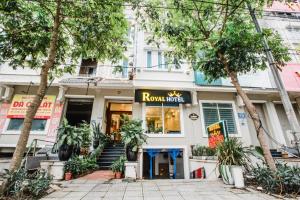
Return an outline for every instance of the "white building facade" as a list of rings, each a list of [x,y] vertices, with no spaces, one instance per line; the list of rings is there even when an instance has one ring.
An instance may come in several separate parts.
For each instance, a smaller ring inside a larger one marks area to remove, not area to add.
[[[157,48],[147,44],[147,34],[141,30],[131,17],[129,35],[131,41],[125,54],[128,58],[119,62],[124,67],[122,72],[113,73],[113,66],[109,63],[98,63],[93,59],[83,60],[77,68],[75,74],[57,78],[52,82],[47,91],[47,97],[44,103],[46,108],[40,108],[39,116],[34,120],[28,144],[34,139],[40,139],[48,141],[55,141],[57,128],[64,117],[68,119],[70,124],[75,125],[84,120],[90,123],[100,123],[104,133],[111,135],[117,133],[114,140],[121,140],[117,130],[121,127],[120,116],[124,113],[132,118],[143,120],[143,129],[148,137],[147,142],[140,150],[139,159],[139,178],[149,178],[149,162],[148,151],[153,150],[158,150],[154,159],[153,172],[156,177],[164,177],[173,169],[174,165],[170,152],[176,150],[176,161],[177,169],[176,178],[189,178],[191,172],[189,162],[191,154],[191,146],[197,144],[208,145],[207,126],[221,120],[227,120],[229,136],[240,138],[245,146],[259,146],[253,123],[236,91],[228,79],[221,79],[209,84],[201,72],[194,72],[188,64],[172,67],[163,56],[168,47]],[[1,65],[0,70],[0,154],[10,156],[17,143],[22,123],[24,112],[15,106],[23,107],[17,102],[26,102],[36,92],[39,81],[39,71],[21,68],[14,70],[6,65]],[[273,139],[284,145],[291,146],[291,136],[288,132],[289,125],[269,69],[240,76],[239,80],[258,111],[263,125],[272,139],[267,137],[271,149],[276,149],[280,146]],[[299,119],[299,110],[296,98],[298,93],[289,93]],[[166,97],[173,97],[172,101],[166,101]],[[48,142],[41,142],[41,147]],[[298,55],[295,59],[299,59]]]

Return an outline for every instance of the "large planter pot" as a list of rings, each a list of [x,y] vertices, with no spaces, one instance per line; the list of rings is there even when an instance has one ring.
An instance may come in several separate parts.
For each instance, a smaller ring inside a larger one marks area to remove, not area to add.
[[[126,147],[126,156],[128,161],[137,161],[137,157],[138,153],[137,151],[132,151],[132,147]]]
[[[244,186],[244,182],[243,171],[242,166],[231,166],[231,173],[233,177],[234,180],[234,184],[236,188],[244,188],[245,184]]]
[[[229,165],[220,165],[219,170],[220,168],[220,173],[222,177],[224,183],[227,184],[233,185],[234,184],[234,180],[231,173],[231,168],[230,170],[231,166]]]
[[[98,140],[94,140],[93,143],[93,148],[96,149],[97,149],[98,145],[99,147],[100,141]]]
[[[66,144],[62,144],[59,148],[58,152],[58,156],[60,161],[68,161],[69,159],[72,155],[73,151],[73,147]]]
[[[51,167],[50,173],[53,177],[54,180],[62,180],[64,177],[64,168],[65,162],[55,161],[53,161],[53,163]]]

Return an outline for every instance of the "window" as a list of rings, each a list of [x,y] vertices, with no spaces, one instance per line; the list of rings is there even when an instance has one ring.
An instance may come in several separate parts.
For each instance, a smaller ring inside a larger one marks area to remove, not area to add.
[[[10,119],[7,130],[18,131],[20,131],[22,128],[24,119],[17,118],[14,118]],[[34,119],[32,122],[32,126],[31,131],[44,131],[45,129],[47,120],[45,119]]]
[[[158,67],[159,69],[163,68],[162,63],[162,52],[158,52]]]
[[[125,59],[123,61],[123,68],[122,73],[122,77],[127,77],[128,73],[128,61],[129,60]]]
[[[88,76],[94,75],[96,74],[97,62],[95,59],[82,59],[81,65],[80,68],[79,75]]]
[[[151,51],[147,51],[147,68],[151,68],[152,66],[152,52]]]
[[[180,134],[181,132],[180,119],[180,110],[179,105],[171,105],[156,103],[147,103],[146,106],[146,133],[151,134]]]
[[[206,127],[221,120],[223,120],[227,122],[228,130],[229,134],[237,134],[237,130],[236,125],[234,114],[233,107],[231,103],[202,103],[203,114],[204,118],[204,123],[205,127]]]

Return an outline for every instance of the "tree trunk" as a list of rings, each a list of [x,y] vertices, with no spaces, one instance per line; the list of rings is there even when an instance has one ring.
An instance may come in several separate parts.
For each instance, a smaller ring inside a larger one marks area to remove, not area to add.
[[[250,100],[247,95],[243,90],[238,81],[236,73],[230,72],[229,75],[231,79],[231,83],[236,87],[237,92],[241,97],[246,107],[248,112],[250,115],[252,119],[256,130],[257,136],[258,139],[263,151],[263,155],[266,162],[269,167],[272,171],[276,171],[276,166],[273,158],[270,151],[268,144],[267,144],[263,128],[261,122],[261,121],[255,107]]]
[[[276,171],[276,166],[274,160],[272,156],[267,142],[265,137],[263,128],[261,122],[261,121],[255,107],[250,100],[247,95],[243,90],[239,83],[237,76],[237,73],[235,72],[230,71],[229,68],[227,60],[222,53],[218,53],[218,56],[220,60],[224,66],[225,70],[230,78],[231,78],[231,82],[235,87],[237,91],[237,92],[241,97],[242,98],[247,110],[251,117],[253,121],[256,131],[258,140],[263,151],[263,154],[265,161],[269,167],[272,171]]]
[[[21,165],[23,156],[25,152],[30,132],[32,125],[32,121],[46,93],[48,79],[48,75],[49,71],[54,65],[57,52],[57,44],[60,24],[61,22],[60,18],[61,6],[61,0],[57,0],[57,4],[51,38],[49,50],[47,61],[45,63],[42,67],[40,77],[40,83],[36,94],[33,100],[27,110],[23,125],[19,139],[15,150],[13,156],[12,161],[10,167],[10,171],[14,171],[18,169]]]

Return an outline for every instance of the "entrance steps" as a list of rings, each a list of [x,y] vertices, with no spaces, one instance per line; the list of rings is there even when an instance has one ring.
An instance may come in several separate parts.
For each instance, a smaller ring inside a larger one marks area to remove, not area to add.
[[[119,157],[125,154],[125,152],[124,145],[120,143],[116,143],[118,144],[110,144],[106,147],[104,149],[100,156],[99,156],[97,160],[97,164],[99,165],[99,169],[102,170],[110,170],[110,167],[115,160],[119,159]]]

